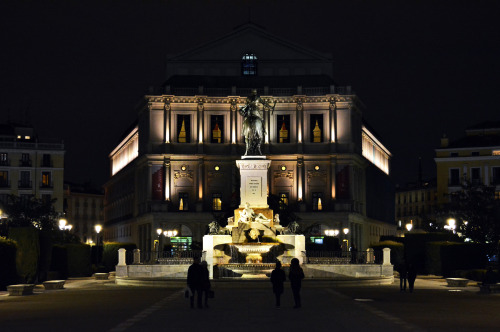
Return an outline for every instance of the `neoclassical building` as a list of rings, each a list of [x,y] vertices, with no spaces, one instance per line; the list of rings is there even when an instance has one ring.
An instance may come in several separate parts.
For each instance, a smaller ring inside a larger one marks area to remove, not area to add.
[[[133,241],[143,250],[149,250],[157,236],[157,229],[177,231],[177,236],[170,239],[174,245],[185,247],[192,241],[201,241],[209,222],[231,211],[239,205],[240,180],[236,161],[245,153],[245,142],[241,132],[243,119],[238,111],[254,88],[262,99],[276,104],[274,111],[264,110],[265,132],[262,153],[272,162],[268,174],[268,195],[276,198],[292,209],[303,228],[309,228],[310,235],[323,236],[324,230],[350,228],[347,238],[360,249],[365,249],[381,235],[394,234],[394,189],[389,178],[391,153],[362,118],[363,105],[350,87],[337,86],[333,78],[333,62],[330,55],[317,52],[281,39],[252,24],[247,24],[237,28],[226,36],[183,53],[169,56],[167,60],[167,79],[161,88],[145,96],[138,110],[138,117],[109,156],[111,167],[111,178],[105,185],[104,217],[105,221],[104,240]]]

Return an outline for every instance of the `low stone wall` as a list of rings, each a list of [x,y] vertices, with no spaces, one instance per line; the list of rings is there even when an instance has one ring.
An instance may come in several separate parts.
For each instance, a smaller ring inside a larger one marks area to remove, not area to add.
[[[126,277],[131,278],[162,278],[183,279],[187,278],[187,272],[190,264],[176,265],[163,265],[159,264],[155,265],[136,265],[116,266],[116,278],[122,278]]]
[[[319,278],[332,279],[346,277],[354,278],[365,277],[393,277],[393,265],[363,264],[339,264],[335,265],[331,264],[303,264],[303,268],[306,278]]]

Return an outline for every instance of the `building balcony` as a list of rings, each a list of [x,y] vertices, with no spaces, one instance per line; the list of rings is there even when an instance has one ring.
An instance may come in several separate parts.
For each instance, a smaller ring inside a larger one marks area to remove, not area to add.
[[[19,160],[19,166],[22,167],[31,167],[32,165],[32,161],[30,160]]]
[[[52,168],[53,166],[54,168],[53,163],[50,159],[49,161],[42,161],[41,163],[41,167],[48,168]]]
[[[19,181],[18,184],[18,188],[21,189],[31,189],[32,187],[32,181]]]
[[[41,182],[40,184],[40,188],[43,189],[53,189],[53,182],[49,182],[47,183]]]

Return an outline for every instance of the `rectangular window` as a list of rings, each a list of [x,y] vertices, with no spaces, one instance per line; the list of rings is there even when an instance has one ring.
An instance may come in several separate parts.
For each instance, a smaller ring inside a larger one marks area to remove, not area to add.
[[[500,184],[500,167],[492,167],[492,184],[496,185]]]
[[[181,143],[190,143],[191,141],[191,134],[190,115],[177,115],[177,134],[178,142]]]
[[[471,168],[471,180],[472,184],[477,185],[481,183],[480,172],[480,168]]]
[[[8,154],[6,153],[0,153],[0,166],[9,166],[8,158]]]
[[[478,151],[473,151],[472,153],[471,151],[471,156],[479,156],[480,155]]]
[[[455,168],[454,169],[450,169],[449,174],[450,175],[449,180],[449,185],[456,186],[456,185],[460,185],[460,176],[459,169]]]
[[[215,211],[221,211],[222,209],[222,195],[218,193],[214,193],[212,196],[212,209]]]
[[[276,119],[276,129],[278,134],[277,137],[277,142],[280,143],[290,143],[290,115],[278,115]]]
[[[188,211],[189,209],[189,204],[188,193],[179,193],[179,211]]]
[[[210,120],[211,139],[211,143],[224,143],[224,116],[222,115],[211,115]]]
[[[31,167],[31,163],[30,156],[28,153],[22,153],[20,162],[20,166],[27,167]]]
[[[322,211],[323,209],[323,193],[317,192],[313,193],[312,194],[312,199],[313,207],[313,211]]]
[[[53,187],[52,186],[51,172],[42,172],[42,181],[41,186],[47,188]]]
[[[282,209],[286,206],[288,206],[289,200],[289,196],[288,192],[281,192],[280,194],[279,192],[280,204],[280,208]]]
[[[31,188],[31,175],[29,171],[21,171],[20,174],[19,188]]]
[[[321,114],[311,114],[310,117],[310,137],[311,137],[310,141],[314,143],[318,143],[323,142],[323,115]]]
[[[8,178],[8,171],[0,171],[0,187],[7,188],[5,187],[9,187]]]
[[[42,167],[52,167],[51,155],[49,154],[43,154],[42,161]]]

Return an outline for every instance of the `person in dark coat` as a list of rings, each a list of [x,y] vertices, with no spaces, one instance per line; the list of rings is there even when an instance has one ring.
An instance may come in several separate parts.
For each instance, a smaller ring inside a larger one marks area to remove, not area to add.
[[[414,288],[415,278],[416,280],[417,273],[416,269],[414,265],[410,263],[408,266],[407,272],[408,284],[410,293],[412,293]]]
[[[407,278],[407,270],[406,265],[407,264],[404,263],[400,264],[399,269],[400,285],[400,292],[406,292]]]
[[[204,295],[204,304],[207,309],[208,307],[208,294],[210,290],[211,286],[209,276],[209,272],[206,261],[202,261],[204,262],[201,262],[202,272],[202,283],[201,288]]]
[[[187,280],[187,284],[190,289],[192,294],[191,293],[190,302],[191,308],[194,308],[194,302],[195,292],[197,295],[197,304],[198,308],[202,308],[202,286],[203,270],[200,264],[200,257],[193,257],[193,263],[188,269]]]
[[[276,308],[279,309],[280,307],[280,297],[284,290],[284,282],[286,278],[285,272],[281,269],[281,262],[277,260],[275,269],[272,271],[270,280],[272,284],[273,288],[273,293],[275,294],[276,302]]]
[[[291,283],[291,287],[294,299],[295,304],[293,308],[301,308],[301,300],[300,296],[301,282],[304,277],[304,273],[301,267],[297,258],[293,258],[291,261],[289,276],[289,279]]]

